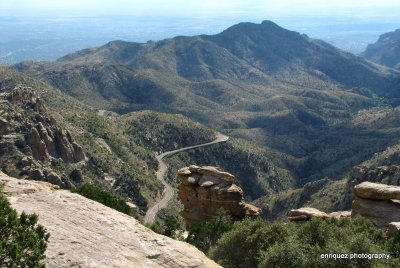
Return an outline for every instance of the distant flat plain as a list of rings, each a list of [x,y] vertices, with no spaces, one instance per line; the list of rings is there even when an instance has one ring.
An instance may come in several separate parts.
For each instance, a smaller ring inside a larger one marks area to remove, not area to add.
[[[362,52],[368,44],[376,41],[380,34],[400,28],[400,19],[385,20],[367,19],[359,20],[352,18],[320,18],[310,17],[300,18],[276,17],[258,18],[234,17],[204,18],[142,17],[49,17],[45,18],[33,17],[9,17],[0,17],[0,63],[11,64],[27,60],[55,60],[67,54],[84,48],[100,46],[110,41],[120,40],[144,43],[150,40],[155,41],[180,35],[217,34],[232,25],[241,22],[260,22],[266,19],[271,20],[288,29],[303,33],[313,38],[322,39],[335,46],[355,54]]]

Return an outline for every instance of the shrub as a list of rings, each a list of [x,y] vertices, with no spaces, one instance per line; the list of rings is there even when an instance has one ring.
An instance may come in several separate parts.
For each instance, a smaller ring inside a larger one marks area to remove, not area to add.
[[[391,239],[390,244],[390,251],[392,252],[392,256],[396,258],[400,258],[400,231],[398,231],[396,235]]]
[[[47,242],[49,238],[49,235],[43,226],[37,224],[38,218],[37,214],[30,214],[22,213],[19,217],[15,209],[11,208],[9,203],[4,195],[0,193],[0,267],[44,267],[43,260],[46,258],[44,254],[47,247]]]
[[[189,231],[189,236],[188,234],[187,242],[194,245],[199,249],[206,253],[211,247],[215,245],[217,241],[225,232],[229,231],[232,227],[232,220],[230,216],[222,209],[218,211],[218,215],[214,218],[210,220],[201,221],[193,224],[193,225]]]
[[[160,210],[157,214],[156,221],[148,227],[157,233],[173,238],[177,239],[178,237],[178,240],[183,232],[183,223],[179,218],[179,216],[175,214],[169,209],[164,208]]]
[[[131,215],[132,211],[130,207],[126,204],[125,200],[115,195],[108,191],[99,188],[93,185],[89,184],[83,184],[72,191],[72,192],[77,193],[87,198],[91,199],[116,210],[126,214]]]
[[[328,219],[324,220],[316,219],[302,223],[272,223],[259,220],[245,220],[234,224],[231,230],[225,233],[210,252],[210,256],[225,268],[234,267],[332,267],[400,267],[400,262],[398,258],[398,243],[399,237],[387,241],[383,231],[373,226],[371,222],[364,218],[359,217],[354,219]],[[390,253],[392,257],[388,260],[345,258],[339,259],[329,258],[321,258],[321,254],[329,253]]]

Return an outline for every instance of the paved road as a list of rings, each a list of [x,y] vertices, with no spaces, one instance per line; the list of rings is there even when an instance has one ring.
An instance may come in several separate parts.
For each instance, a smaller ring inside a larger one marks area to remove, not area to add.
[[[160,201],[150,208],[147,211],[144,219],[144,223],[152,224],[155,220],[155,217],[159,210],[163,209],[163,208],[167,207],[169,201],[173,198],[174,194],[174,189],[164,180],[164,176],[167,170],[167,166],[163,159],[165,157],[170,156],[177,153],[200,147],[208,146],[214,144],[218,143],[225,142],[230,138],[218,132],[217,137],[214,141],[208,143],[191,146],[171,151],[165,152],[159,155],[155,155],[158,162],[158,170],[156,173],[157,179],[161,181],[164,186],[163,197]]]

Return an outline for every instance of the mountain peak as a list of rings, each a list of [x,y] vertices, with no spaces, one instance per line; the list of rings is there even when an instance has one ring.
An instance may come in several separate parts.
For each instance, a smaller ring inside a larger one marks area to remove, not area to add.
[[[273,31],[292,32],[279,26],[275,23],[271,21],[267,20],[265,20],[260,23],[246,22],[242,22],[234,25],[228,28],[221,33],[219,34],[222,35],[227,33],[236,32],[240,32],[244,34],[249,34],[255,31]]]
[[[377,42],[373,44],[369,44],[366,49],[362,54],[366,58],[379,64],[385,65],[392,68],[400,69],[400,29],[383,34],[379,38]]]

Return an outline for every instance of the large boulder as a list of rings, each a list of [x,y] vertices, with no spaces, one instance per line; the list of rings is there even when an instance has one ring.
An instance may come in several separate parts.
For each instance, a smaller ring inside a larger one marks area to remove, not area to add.
[[[371,220],[376,226],[381,227],[386,227],[389,223],[394,222],[400,222],[400,201],[396,200],[379,200],[375,199],[373,200],[356,197],[352,205],[352,218],[358,215],[363,216]]]
[[[288,220],[293,222],[302,221],[307,221],[313,218],[321,218],[319,219],[334,218],[338,219],[343,218],[350,218],[351,216],[351,211],[338,211],[328,214],[315,208],[308,207],[304,207],[302,208],[296,209],[292,209],[288,214]]]
[[[215,217],[221,209],[227,210],[234,219],[242,219],[247,216],[256,216],[260,214],[261,209],[246,203],[243,198],[243,190],[238,186],[233,184],[234,176],[215,167],[205,166],[200,167],[194,165],[183,168],[178,171],[178,176],[180,179],[179,196],[184,206],[182,214],[186,222],[186,228],[189,229],[194,222]]]
[[[288,213],[288,220],[291,221],[303,221],[308,220],[312,218],[328,218],[328,214],[317,209],[309,207],[303,207],[305,208],[293,209]]]
[[[400,200],[400,186],[395,186],[383,184],[374,183],[370,182],[364,182],[360,184],[359,184],[354,187],[354,193],[357,197],[366,199],[383,200],[397,199]]]
[[[352,205],[352,217],[359,215],[363,216],[371,220],[377,227],[387,227],[392,222],[400,222],[400,187],[390,185],[368,182],[364,182],[354,187],[354,194],[355,198]]]

